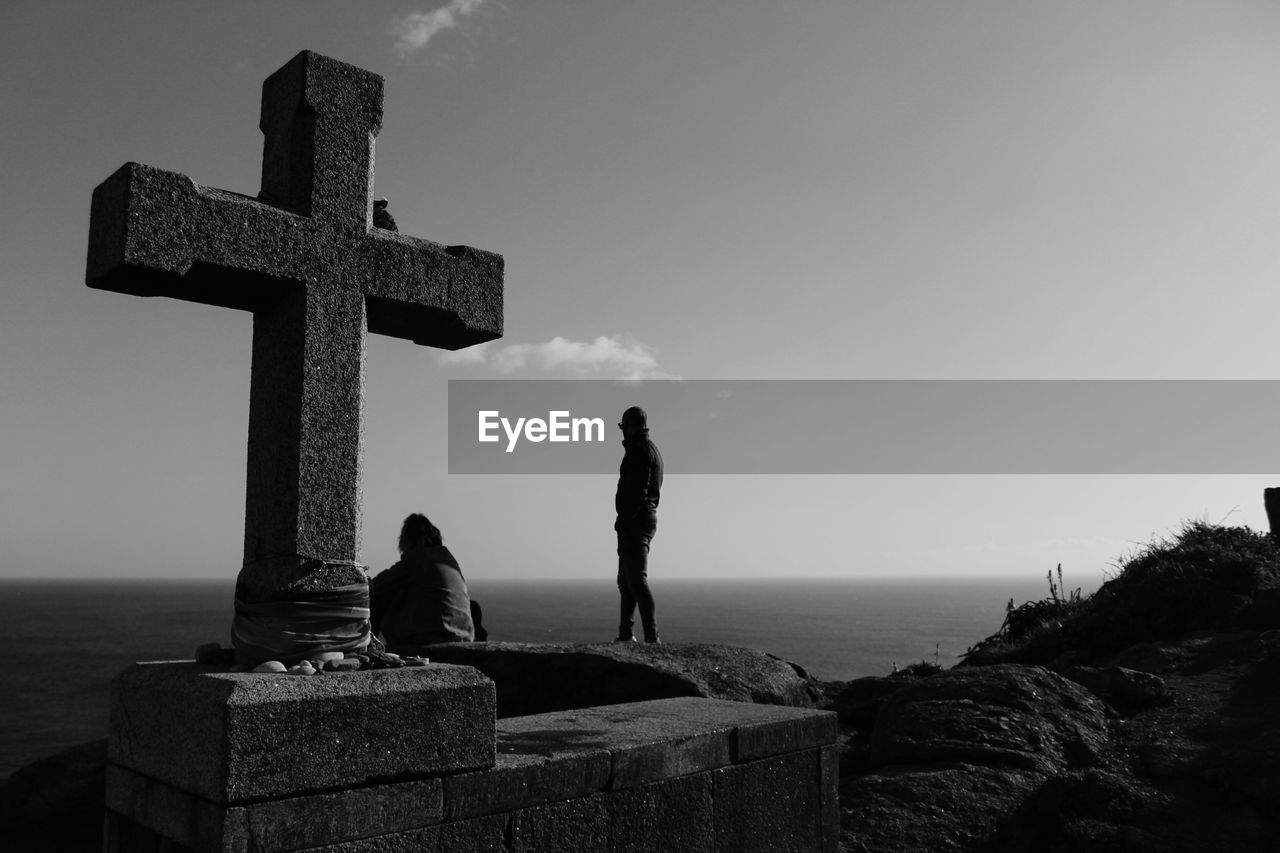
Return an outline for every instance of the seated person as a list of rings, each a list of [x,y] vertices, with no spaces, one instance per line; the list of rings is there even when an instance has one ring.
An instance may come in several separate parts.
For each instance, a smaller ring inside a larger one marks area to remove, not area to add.
[[[444,642],[473,641],[475,632],[467,585],[457,561],[443,544],[440,532],[423,514],[413,513],[404,520],[398,543],[402,558],[390,568],[380,573],[369,582],[372,631],[382,634],[389,652],[414,654],[419,646]]]

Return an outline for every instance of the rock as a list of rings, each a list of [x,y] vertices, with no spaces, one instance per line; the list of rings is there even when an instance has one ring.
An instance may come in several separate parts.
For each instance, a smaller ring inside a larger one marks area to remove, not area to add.
[[[288,671],[285,665],[279,661],[271,660],[262,663],[254,667],[250,672],[259,673],[280,673]]]
[[[1102,702],[1076,684],[1042,667],[1003,664],[953,670],[912,682],[889,698],[877,717],[871,745],[871,762],[874,767],[952,762],[1021,769],[1046,774],[1096,765],[1107,741],[1107,719]]]
[[[1124,668],[1158,675],[1174,669],[1186,663],[1190,656],[1188,652],[1175,644],[1144,642],[1128,647],[1110,658],[1110,663]]]
[[[1047,780],[1062,774],[1086,771],[1104,761],[1108,738],[1107,719],[1103,703],[1078,685],[1041,667],[1010,664],[956,669],[894,685],[891,679],[862,679],[851,683],[845,707],[863,714],[870,703],[882,703],[869,736],[870,750],[847,764],[856,773],[841,784],[845,849],[897,853],[922,850],[1049,850],[1044,846],[988,846],[1008,820]]]
[[[1123,715],[1166,702],[1168,698],[1164,680],[1157,675],[1116,666],[1102,667],[1074,666],[1062,673],[1072,681],[1083,686],[1111,705]]]
[[[429,659],[425,657],[412,655],[403,657],[404,663],[408,666],[424,666],[429,663]]]
[[[1038,773],[1015,769],[951,764],[926,768],[888,768],[844,782],[839,790],[842,807],[842,850],[872,853],[921,853],[925,851],[974,851],[984,849],[982,842],[1044,777]]]
[[[317,662],[322,663],[333,660],[341,660],[346,657],[346,653],[339,651],[332,651],[328,652],[321,652],[312,656],[311,660],[314,666]]]
[[[361,664],[359,660],[354,658],[346,658],[348,659],[334,660],[327,661],[324,665],[325,671],[335,672],[338,671],[357,671],[361,668]]]
[[[468,665],[477,668],[497,684],[499,717],[505,717],[679,696],[695,696],[801,707],[813,707],[808,678],[798,666],[754,649],[708,644],[674,643],[658,645],[619,643],[581,644],[532,644],[494,642],[437,644],[430,647],[433,662]]]
[[[853,680],[838,694],[827,707],[837,712],[841,724],[860,729],[870,729],[874,723],[877,714],[888,698],[912,682],[905,679],[870,676]]]
[[[1164,801],[1155,791],[1119,774],[1101,770],[1088,770],[1055,777],[1042,784],[1002,822],[986,846],[993,851],[1124,851],[1128,853],[1168,853],[1169,846],[1146,829],[1128,823],[1141,823],[1141,817],[1153,803]]]
[[[372,651],[368,651],[362,658],[363,663],[362,668],[378,669],[395,668],[399,668],[405,666],[404,662],[397,656],[392,656],[384,652]]]
[[[17,769],[0,788],[0,837],[6,850],[100,850],[106,762],[106,738],[76,746]]]
[[[1262,628],[1273,628],[1280,624],[1280,588],[1258,589],[1250,604],[1242,615],[1242,622],[1247,625]]]
[[[195,653],[196,662],[207,664],[228,665],[235,663],[235,650],[229,648],[225,649],[216,642],[210,642],[198,646]]]

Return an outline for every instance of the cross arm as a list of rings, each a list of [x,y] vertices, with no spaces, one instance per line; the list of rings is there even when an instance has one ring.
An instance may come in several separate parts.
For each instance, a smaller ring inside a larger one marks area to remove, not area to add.
[[[369,332],[411,340],[419,344],[454,350],[499,338],[503,332],[503,283],[504,261],[501,255],[465,246],[446,246],[422,239],[373,228],[368,241],[363,289],[366,295]]]
[[[94,288],[142,296],[164,296],[251,311],[259,305],[271,281],[304,279],[304,250],[311,227],[306,219],[244,196],[211,188],[202,188],[187,176],[135,163],[127,163],[94,190],[92,201],[86,283]]]

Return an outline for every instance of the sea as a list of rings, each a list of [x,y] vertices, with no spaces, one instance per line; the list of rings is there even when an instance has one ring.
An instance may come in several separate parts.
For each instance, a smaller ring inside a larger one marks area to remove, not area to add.
[[[844,680],[880,674],[924,660],[948,667],[957,663],[967,648],[999,629],[1010,599],[1016,604],[1048,596],[1047,580],[1033,576],[727,580],[653,580],[659,626],[664,642],[724,643],[756,648],[795,662],[822,680]],[[109,680],[132,662],[191,659],[197,646],[213,640],[228,645],[234,579],[215,581],[92,580],[0,580],[0,626],[9,638],[0,661],[0,780],[28,763],[74,745],[107,736]],[[490,639],[521,642],[606,642],[616,635],[617,588],[607,581],[472,581],[472,596],[482,604]]]

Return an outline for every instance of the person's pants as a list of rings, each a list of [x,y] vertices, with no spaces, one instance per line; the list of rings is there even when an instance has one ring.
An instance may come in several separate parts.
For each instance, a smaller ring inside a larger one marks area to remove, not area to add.
[[[620,610],[619,639],[632,636],[634,614],[638,605],[645,640],[651,642],[657,639],[654,600],[647,581],[647,559],[650,541],[655,531],[651,529],[617,530],[618,576],[617,582],[621,597]]]

